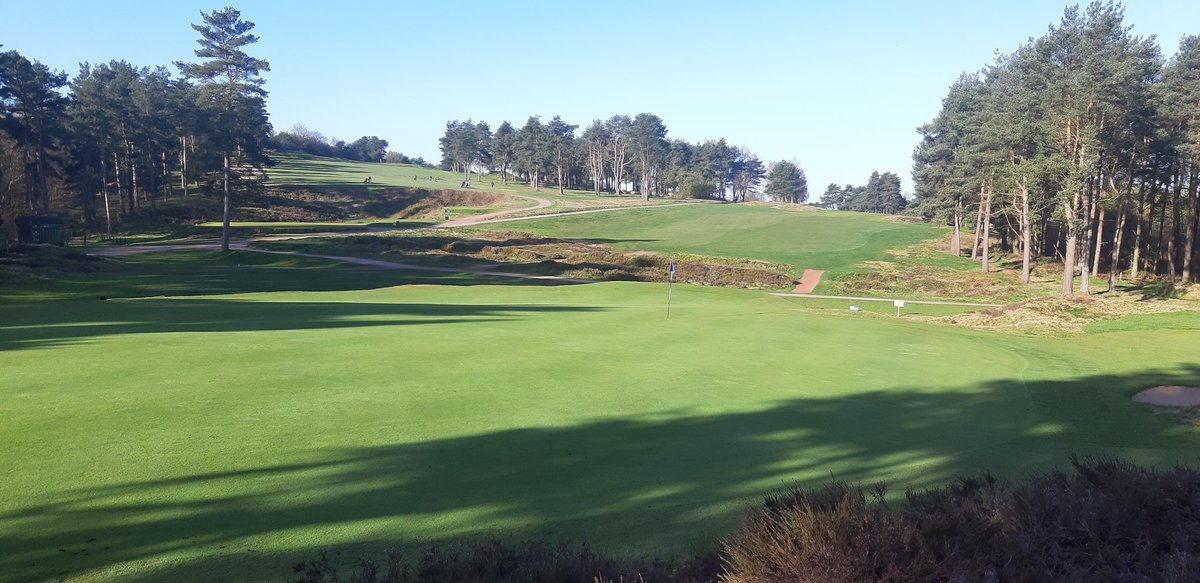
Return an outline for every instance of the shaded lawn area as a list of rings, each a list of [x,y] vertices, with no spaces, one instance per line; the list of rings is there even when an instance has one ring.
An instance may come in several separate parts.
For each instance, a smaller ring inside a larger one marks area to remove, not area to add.
[[[418,538],[456,544],[493,536],[583,540],[619,554],[675,555],[707,547],[734,529],[742,512],[766,491],[794,483],[812,485],[828,479],[891,480],[894,490],[939,482],[957,473],[990,469],[1013,477],[1065,461],[1068,453],[1111,453],[1146,463],[1195,462],[1200,432],[1128,401],[1137,388],[1155,384],[1200,384],[1198,322],[1163,331],[1150,322],[1064,340],[989,334],[874,315],[819,310],[757,292],[676,285],[671,320],[664,318],[664,285],[616,283],[542,287],[526,285],[394,285],[406,274],[261,255],[189,252],[127,259],[125,265],[193,296],[92,300],[73,287],[53,295],[54,281],[39,284],[58,301],[32,301],[34,289],[0,304],[0,465],[0,579],[23,580],[71,576],[99,580],[282,580],[293,562],[319,548],[340,547],[346,560]],[[87,293],[110,289],[144,297],[152,286],[99,279]],[[189,276],[198,270],[216,273],[215,283]]]
[[[478,275],[378,269],[350,265],[322,259],[276,255],[245,251],[221,252],[206,250],[138,254],[109,261],[106,270],[54,278],[27,279],[0,284],[0,305],[69,300],[101,301],[116,298],[205,295],[239,293],[287,291],[335,291],[371,289],[401,285],[524,285],[540,286],[571,285],[567,282],[548,280],[527,280]]]

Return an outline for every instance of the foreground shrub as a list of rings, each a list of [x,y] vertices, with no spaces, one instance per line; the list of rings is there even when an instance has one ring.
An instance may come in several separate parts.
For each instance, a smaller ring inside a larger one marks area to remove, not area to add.
[[[748,516],[739,532],[725,546],[728,579],[741,582],[971,581],[1200,581],[1200,472],[1182,468],[1160,473],[1109,459],[1073,460],[1074,473],[1055,471],[1033,477],[1020,485],[1002,484],[990,477],[964,478],[945,488],[911,492],[893,507],[883,497],[882,487],[868,493],[857,487],[837,483],[818,490],[799,490],[766,498],[764,507]]]

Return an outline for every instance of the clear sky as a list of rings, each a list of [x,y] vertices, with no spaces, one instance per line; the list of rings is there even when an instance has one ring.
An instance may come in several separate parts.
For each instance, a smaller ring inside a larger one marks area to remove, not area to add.
[[[344,0],[339,2],[242,0],[234,4],[262,39],[247,50],[273,67],[266,75],[271,121],[278,131],[299,124],[349,142],[365,134],[388,139],[391,149],[437,162],[437,142],[447,120],[473,118],[497,126],[504,119],[519,127],[530,114],[557,115],[578,126],[616,114],[655,113],[665,120],[671,137],[694,141],[720,137],[747,147],[765,160],[796,159],[806,171],[814,198],[831,182],[864,184],[872,170],[897,172],[909,191],[914,128],[936,115],[947,88],[962,71],[975,71],[991,61],[996,50],[1009,52],[1059,19],[1067,3],[1043,0],[1010,0],[1006,2],[902,2],[625,1],[392,2]],[[143,67],[193,59],[199,13],[226,5],[191,0],[104,2],[0,0],[0,45],[74,75],[80,63],[122,59]],[[1174,54],[1182,34],[1200,34],[1195,0],[1128,0],[1125,20],[1139,36],[1156,35],[1166,57]]]

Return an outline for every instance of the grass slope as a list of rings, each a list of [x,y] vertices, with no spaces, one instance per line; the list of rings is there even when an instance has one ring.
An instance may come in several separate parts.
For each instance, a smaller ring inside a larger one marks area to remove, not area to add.
[[[365,187],[380,189],[399,187],[432,190],[461,188],[462,174],[410,165],[371,163],[319,157],[294,153],[272,153],[276,165],[268,170],[268,186],[349,189]],[[634,195],[616,196],[608,194],[599,197],[590,191],[566,188],[561,196],[556,187],[546,184],[536,191],[524,183],[510,179],[506,185],[497,174],[490,174],[481,178],[473,174],[471,191],[495,193],[513,196],[543,198],[551,201],[551,206],[538,213],[556,212],[627,206],[654,206],[675,201],[660,199],[645,201]],[[475,209],[477,214],[497,209],[491,207]],[[522,199],[509,207],[517,207],[530,204]],[[362,183],[369,175],[372,181],[369,186]]]
[[[984,467],[1015,476],[1064,461],[1067,453],[1113,453],[1146,463],[1195,462],[1200,432],[1130,403],[1130,393],[1152,384],[1200,384],[1200,321],[1186,318],[1168,330],[1148,321],[1063,340],[999,335],[867,314],[817,310],[795,301],[740,290],[677,286],[670,320],[664,314],[665,285],[617,283],[550,286],[464,276],[424,277],[261,255],[192,252],[130,258],[122,270],[0,288],[0,493],[0,580],[68,579],[90,581],[281,580],[291,562],[315,548],[338,546],[350,557],[415,537],[454,543],[494,534],[581,540],[615,551],[668,554],[703,547],[732,530],[742,511],[764,491],[797,482],[888,479],[900,486],[929,484]],[[828,243],[811,254],[765,236],[757,250],[808,265],[806,257],[858,257],[887,237],[895,241],[925,233],[864,220],[854,249]],[[720,206],[723,217],[801,241],[769,212]],[[665,249],[678,232],[711,253],[732,246],[729,234],[705,242],[699,224],[683,220],[655,239]],[[611,238],[649,239],[644,222]],[[830,223],[856,229],[837,215],[812,215]]]
[[[609,243],[620,249],[657,251],[663,253],[680,252],[731,258],[751,258],[792,265],[799,271],[806,268],[826,270],[826,277],[835,280],[852,272],[855,265],[863,261],[886,258],[886,251],[945,235],[945,230],[936,227],[891,221],[883,217],[856,213],[791,211],[760,205],[700,205],[694,206],[569,216],[501,225],[491,225],[487,228],[509,228],[552,237],[590,240]]]

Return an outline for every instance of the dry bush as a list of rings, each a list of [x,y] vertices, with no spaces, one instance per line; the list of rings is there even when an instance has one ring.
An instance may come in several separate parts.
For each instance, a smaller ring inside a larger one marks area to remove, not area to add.
[[[893,508],[878,493],[868,497],[861,488],[838,484],[814,491],[800,490],[767,499],[762,509],[751,514],[735,537],[726,544],[727,580],[745,583],[790,582],[834,583],[868,581],[1194,581],[1200,579],[1200,472],[1182,468],[1159,472],[1104,458],[1081,461],[1072,459],[1073,472],[1050,471],[1019,485],[998,482],[989,476],[960,479],[949,487],[910,493]]]
[[[1034,333],[1082,333],[1086,325],[1096,321],[1114,319],[1133,314],[1162,313],[1195,310],[1196,306],[1180,300],[1164,300],[1146,301],[1132,294],[1107,294],[1090,298],[1067,299],[1055,297],[1044,297],[1017,303],[994,310],[967,313],[930,319],[936,321],[975,328]]]

